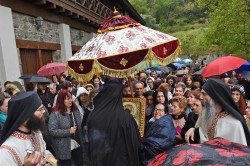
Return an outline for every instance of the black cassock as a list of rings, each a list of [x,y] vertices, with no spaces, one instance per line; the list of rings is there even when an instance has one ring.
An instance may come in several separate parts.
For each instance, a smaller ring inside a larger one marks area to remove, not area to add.
[[[90,114],[88,118],[87,125],[88,130],[89,146],[90,159],[93,166],[139,166],[139,159],[138,152],[141,140],[137,124],[132,116],[126,112],[124,110],[122,102],[122,85],[115,83],[110,83],[105,85],[103,90],[94,98],[94,110]]]

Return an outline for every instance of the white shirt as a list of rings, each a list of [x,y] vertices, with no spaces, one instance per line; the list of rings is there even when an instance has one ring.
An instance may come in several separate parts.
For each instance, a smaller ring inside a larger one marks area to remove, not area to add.
[[[240,121],[236,119],[231,115],[230,114],[226,116],[226,117],[218,119],[214,134],[214,138],[217,137],[219,137],[247,146],[247,143],[244,130],[242,125]],[[205,135],[201,128],[199,128],[200,139],[200,143],[204,143],[204,142],[208,141],[208,137],[206,133]]]

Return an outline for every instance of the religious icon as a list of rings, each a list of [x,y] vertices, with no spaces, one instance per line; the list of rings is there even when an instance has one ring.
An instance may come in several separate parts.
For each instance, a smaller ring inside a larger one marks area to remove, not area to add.
[[[145,121],[146,103],[146,98],[122,98],[124,109],[127,112],[131,114],[134,118],[138,126],[138,127],[141,137],[143,137],[144,133],[145,125]]]

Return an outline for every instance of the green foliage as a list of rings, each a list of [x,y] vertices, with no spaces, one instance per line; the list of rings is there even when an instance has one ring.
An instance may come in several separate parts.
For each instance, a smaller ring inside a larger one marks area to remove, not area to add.
[[[146,26],[159,30],[165,33],[170,33],[170,35],[175,36],[181,40],[183,53],[194,58],[199,55],[210,54],[232,54],[243,58],[250,61],[250,0],[129,0],[134,7],[142,16],[146,22]]]
[[[210,45],[206,43],[206,40],[204,36],[206,31],[208,31],[208,28],[199,28],[201,29],[196,29],[187,31],[183,31],[170,34],[171,35],[177,37],[181,42],[181,47],[183,54],[194,60],[198,58],[198,56],[208,54],[218,54],[222,53],[218,47],[219,46],[214,45]]]
[[[156,23],[156,19],[150,15],[141,15],[141,16],[144,20],[146,22],[146,26],[152,28],[153,29],[157,29],[155,30],[159,29],[159,25],[157,24]]]
[[[209,25],[210,27],[208,31],[206,32],[205,37],[209,44],[216,44],[226,53],[234,54],[243,57],[250,57],[250,13],[249,0],[226,0],[228,1],[220,0],[197,0],[199,7],[203,8],[207,7],[209,14]]]
[[[139,14],[148,15],[150,14],[150,9],[148,3],[147,4],[146,0],[129,0],[129,1],[132,5],[137,11]]]

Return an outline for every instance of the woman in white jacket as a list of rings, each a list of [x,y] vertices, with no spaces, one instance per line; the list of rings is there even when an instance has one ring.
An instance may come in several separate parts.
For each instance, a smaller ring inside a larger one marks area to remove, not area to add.
[[[77,93],[75,98],[73,99],[78,108],[79,111],[81,116],[81,121],[83,120],[83,116],[84,116],[85,109],[87,109],[87,106],[89,102],[89,93],[84,87],[80,87],[77,89]]]

